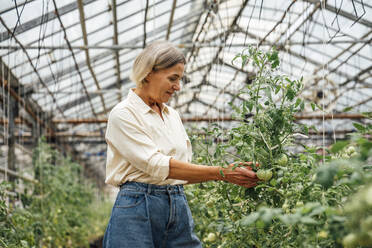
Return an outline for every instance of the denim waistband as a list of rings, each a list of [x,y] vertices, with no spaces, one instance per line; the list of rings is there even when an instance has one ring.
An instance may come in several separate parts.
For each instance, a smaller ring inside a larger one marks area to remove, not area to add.
[[[143,192],[152,193],[150,192],[165,193],[171,193],[175,194],[180,193],[184,193],[183,185],[161,185],[149,184],[137,182],[126,182],[120,186],[120,190],[124,190],[123,189],[132,191]]]

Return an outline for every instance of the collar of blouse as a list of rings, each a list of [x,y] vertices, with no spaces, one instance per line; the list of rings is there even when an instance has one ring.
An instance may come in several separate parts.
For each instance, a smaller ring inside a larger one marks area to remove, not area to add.
[[[143,113],[147,113],[151,111],[155,112],[152,108],[145,103],[134,91],[134,88],[131,88],[128,95],[129,100],[134,104],[135,104],[136,108],[137,108]],[[163,103],[162,103],[161,107],[161,111],[165,113],[169,113],[169,110],[167,105]]]

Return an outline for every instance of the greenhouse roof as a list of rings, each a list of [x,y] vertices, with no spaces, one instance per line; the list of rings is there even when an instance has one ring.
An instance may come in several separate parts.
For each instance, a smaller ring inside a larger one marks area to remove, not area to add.
[[[350,120],[364,118],[357,113],[372,111],[372,6],[370,1],[355,0],[351,1],[283,0],[274,1],[222,0],[218,1],[162,0],[112,0],[108,1],[86,0],[29,0],[17,1],[3,0],[0,9],[0,53],[1,61],[0,78],[3,87],[0,96],[4,129],[1,133],[6,144],[6,127],[10,117],[11,108],[19,108],[16,127],[19,143],[28,144],[35,132],[32,123],[49,130],[48,135],[62,144],[67,144],[81,156],[87,158],[89,163],[103,165],[105,156],[104,132],[108,113],[116,104],[125,98],[129,89],[136,85],[129,79],[130,70],[135,57],[145,45],[153,41],[167,39],[179,47],[186,56],[187,62],[182,89],[169,104],[178,110],[185,122],[217,120],[224,123],[231,120],[231,109],[229,102],[233,101],[237,104],[245,98],[236,96],[254,76],[254,69],[249,67],[243,68],[231,62],[234,57],[250,44],[265,49],[275,46],[279,51],[281,62],[279,73],[286,74],[295,80],[303,77],[305,85],[302,97],[324,107],[325,112],[310,113],[310,105],[303,114],[304,118],[319,123],[326,118],[338,119],[327,124],[326,129],[335,132],[348,132],[353,129]],[[104,176],[104,165],[98,171]],[[343,112],[346,107],[353,108],[348,112]],[[11,105],[10,96],[17,102]]]

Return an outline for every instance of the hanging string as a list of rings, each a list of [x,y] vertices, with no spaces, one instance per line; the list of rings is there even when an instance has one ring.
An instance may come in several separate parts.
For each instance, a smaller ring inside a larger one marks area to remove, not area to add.
[[[7,129],[5,133],[6,135],[6,145],[8,148],[7,152],[8,150],[6,165],[5,171],[7,172],[9,167],[9,141],[8,143],[9,135],[9,126],[10,122],[9,118],[10,114],[10,107],[11,103],[10,96],[10,92],[11,86],[10,88],[11,83],[10,74],[9,68],[8,67],[7,77],[8,75],[7,82],[7,86],[6,84],[7,90],[7,116],[8,118]],[[10,62],[10,56],[8,56],[8,60],[7,63],[9,66]],[[7,43],[10,45],[11,40]],[[6,179],[8,180],[7,174],[6,175]]]
[[[7,85],[5,85],[5,79],[4,74],[5,70],[4,66],[4,62],[2,60],[2,69],[1,67],[2,73],[2,83],[3,85],[2,90],[3,106],[7,106],[7,108],[5,109],[3,109],[5,115],[3,116],[7,116],[8,112],[9,100],[9,90],[6,94],[5,91],[5,87],[7,87]],[[4,141],[4,145],[7,146],[8,142],[7,131],[8,123],[4,123],[3,127],[4,131],[3,129],[4,136],[3,134]],[[8,181],[8,176],[7,172],[8,166],[8,162],[6,161],[4,161],[5,168],[4,179],[6,181]],[[6,157],[4,153],[4,158],[7,158],[7,155]]]

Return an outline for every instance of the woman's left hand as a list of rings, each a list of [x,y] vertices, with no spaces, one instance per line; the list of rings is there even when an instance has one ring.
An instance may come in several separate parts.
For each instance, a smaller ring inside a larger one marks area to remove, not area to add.
[[[255,172],[254,172],[250,166],[254,163],[250,162],[240,162],[239,165],[243,165],[241,167],[237,167],[236,163],[233,163],[228,166],[228,168],[223,169],[223,172],[224,176],[222,180],[244,187],[249,188],[256,186],[259,179],[257,177]],[[256,166],[258,165],[257,163]]]

